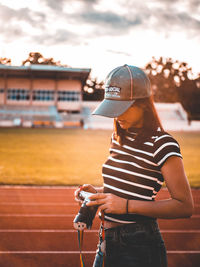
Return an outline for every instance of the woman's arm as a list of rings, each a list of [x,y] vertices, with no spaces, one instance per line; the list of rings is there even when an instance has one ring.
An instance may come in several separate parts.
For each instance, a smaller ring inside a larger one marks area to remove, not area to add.
[[[156,201],[152,202],[142,201],[130,201],[129,212],[134,212],[138,214],[159,218],[168,219],[186,217],[190,217],[193,212],[193,201],[190,188],[184,169],[182,159],[178,157],[170,157],[163,166],[161,170],[169,192],[171,197],[170,199]]]
[[[169,219],[185,217],[190,217],[193,212],[193,201],[190,188],[184,169],[182,159],[174,156],[169,158],[163,166],[161,170],[171,197],[170,199],[154,201],[129,200],[128,207],[129,213],[134,213],[147,216],[158,218]],[[116,196],[112,194],[96,194],[95,196],[91,196],[91,202],[87,205],[93,205],[97,204],[100,205],[100,209],[105,211],[107,213],[116,213],[121,214],[126,213],[126,200],[122,198]]]

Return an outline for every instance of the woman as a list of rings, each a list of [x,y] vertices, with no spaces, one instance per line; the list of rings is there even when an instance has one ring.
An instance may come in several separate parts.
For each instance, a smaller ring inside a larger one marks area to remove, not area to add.
[[[91,185],[83,185],[83,190],[95,193],[90,199],[88,206],[99,205],[100,213],[104,214],[104,221],[105,241],[103,241],[102,234],[102,226],[100,230],[100,240],[93,267],[102,267],[103,253],[105,266],[110,267],[167,267],[166,250],[156,220],[157,218],[168,219],[187,217],[191,217],[193,210],[193,202],[189,185],[184,170],[179,145],[175,139],[169,134],[164,131],[153,104],[150,86],[150,82],[146,74],[140,69],[134,66],[125,65],[117,68],[110,72],[106,79],[105,90],[105,98],[93,113],[93,114],[105,116],[114,118],[114,131],[111,141],[110,154],[102,169],[102,174],[104,181],[104,186],[101,188],[95,188]],[[155,201],[154,200],[164,181],[171,196],[170,199]],[[78,196],[78,189],[74,195]]]

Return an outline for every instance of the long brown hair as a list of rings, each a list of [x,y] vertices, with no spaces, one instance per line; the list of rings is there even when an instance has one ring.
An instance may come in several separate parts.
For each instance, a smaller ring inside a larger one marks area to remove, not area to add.
[[[140,143],[145,139],[149,137],[154,133],[156,132],[159,127],[162,130],[164,130],[160,120],[153,101],[153,97],[151,96],[152,97],[141,99],[137,99],[134,103],[133,105],[137,105],[143,108],[144,109],[143,122],[143,126],[139,131],[135,139],[138,143]],[[124,141],[124,137],[126,132],[126,130],[121,128],[119,124],[115,118],[114,120],[114,136],[117,141],[122,145],[123,145]]]

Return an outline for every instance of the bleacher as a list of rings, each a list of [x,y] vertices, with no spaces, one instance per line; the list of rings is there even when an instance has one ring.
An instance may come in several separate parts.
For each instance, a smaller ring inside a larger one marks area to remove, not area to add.
[[[12,105],[8,106],[0,105],[0,126],[5,126],[10,127],[14,126],[31,127],[82,127],[83,123],[82,117],[80,113],[76,114],[66,113],[58,113],[56,106],[46,106],[48,107],[40,106],[22,106]]]
[[[199,131],[200,129],[200,121],[193,121],[189,123],[188,124],[187,114],[180,103],[155,103],[155,106],[162,123],[163,126],[166,131]],[[89,116],[88,122],[88,128],[95,129],[113,129],[113,119],[100,116]],[[87,108],[90,113],[91,114],[94,109],[98,106],[100,102],[91,102],[87,101],[89,102],[84,102],[84,107]]]
[[[9,105],[5,106],[0,104],[0,126],[7,127],[19,126],[26,127],[46,127],[67,128],[82,127],[85,129],[113,129],[113,119],[100,116],[92,116],[92,111],[98,106],[100,102],[83,101],[82,104],[82,108],[79,113],[62,112],[58,112],[56,106],[25,106]],[[194,121],[188,122],[187,114],[183,108],[180,103],[156,103],[155,105],[162,123],[165,130],[170,131],[189,131],[200,130],[200,121]]]

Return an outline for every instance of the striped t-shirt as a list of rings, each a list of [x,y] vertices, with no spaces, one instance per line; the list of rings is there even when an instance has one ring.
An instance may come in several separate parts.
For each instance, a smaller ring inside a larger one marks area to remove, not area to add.
[[[129,132],[126,134],[122,147],[114,138],[113,134],[111,140],[110,154],[107,160],[103,165],[102,174],[104,181],[104,193],[111,193],[123,198],[129,199],[150,201],[154,201],[154,200],[164,181],[161,171],[161,168],[168,158],[172,156],[177,156],[182,158],[179,145],[175,139],[171,135],[166,132],[158,130],[153,136],[148,137],[148,139],[139,144],[135,139],[137,133],[134,129],[134,132]],[[126,223],[130,223],[142,219],[152,219],[152,218],[140,215],[132,214],[105,214],[105,220]]]

